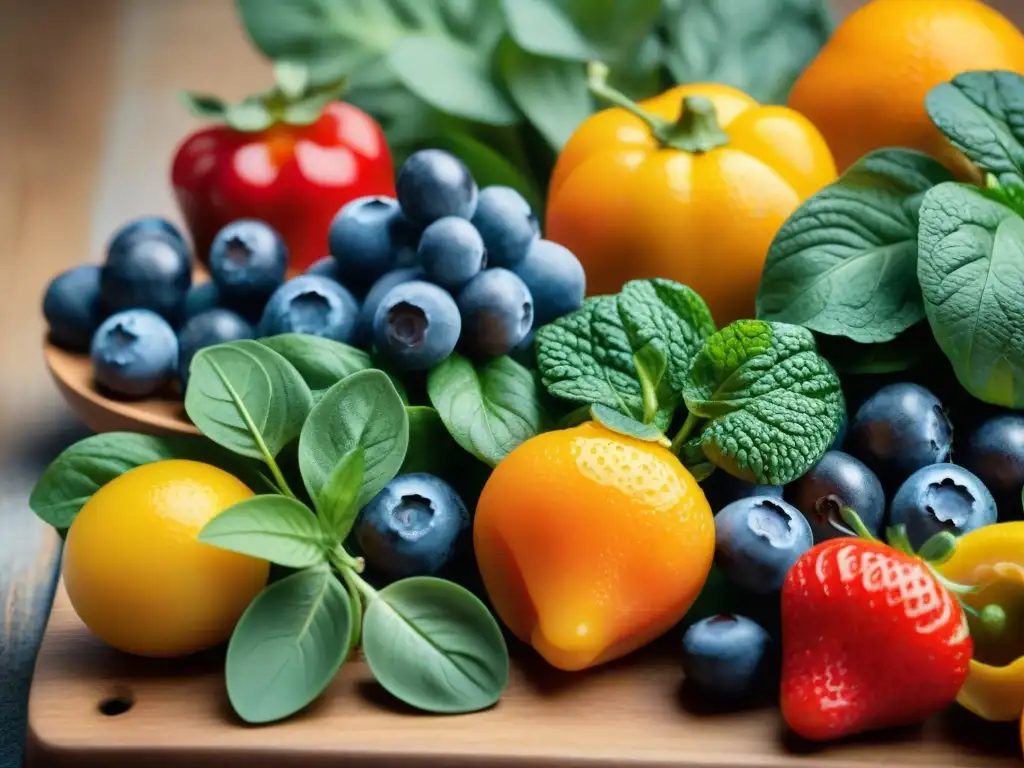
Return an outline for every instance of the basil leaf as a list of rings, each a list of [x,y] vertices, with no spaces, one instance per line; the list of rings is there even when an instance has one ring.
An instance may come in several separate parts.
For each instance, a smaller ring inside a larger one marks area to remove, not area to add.
[[[700,436],[700,445],[708,460],[743,481],[782,486],[804,475],[832,445],[846,413],[839,379],[828,362],[817,353],[812,332],[798,326],[754,320],[739,320],[710,337],[694,359],[683,396],[691,417],[710,419]]]
[[[319,696],[331,682],[347,656],[352,635],[352,619],[349,595],[328,567],[322,566],[297,572],[269,585],[254,600],[240,618],[228,645],[225,670],[228,697],[236,713],[248,723],[267,723],[285,718],[301,710]]]
[[[576,129],[595,109],[589,92],[585,66],[581,63],[544,57],[525,50],[510,39],[505,39],[499,49],[499,68],[512,99],[553,149],[558,150],[566,143]]]
[[[589,409],[593,419],[611,431],[640,440],[659,443],[665,447],[670,447],[671,443],[662,432],[652,425],[639,422],[615,410],[600,404],[596,404]]]
[[[342,456],[328,477],[321,491],[317,504],[320,515],[320,523],[330,539],[330,544],[341,543],[351,529],[360,509],[357,505],[365,474],[365,463],[363,449],[358,445]]]
[[[281,566],[291,568],[305,568],[327,562],[327,547],[318,520],[307,507],[297,500],[277,494],[255,496],[232,505],[208,522],[199,533],[199,540],[217,547],[266,560]]]
[[[80,509],[99,488],[128,471],[144,464],[171,459],[188,459],[213,464],[238,477],[252,487],[256,487],[258,476],[255,467],[247,461],[201,438],[171,436],[165,438],[133,433],[112,432],[89,436],[73,444],[60,453],[40,476],[29,498],[29,506],[40,519],[59,530],[68,529]]]
[[[928,320],[938,346],[949,359],[960,384],[975,397],[987,403],[1012,408],[1024,407],[1024,287],[1024,219],[990,193],[952,182],[938,186],[926,195],[921,207],[920,249],[918,272]]]
[[[762,103],[784,103],[793,83],[830,37],[833,26],[827,3],[823,0],[777,0],[753,3],[748,0],[666,0],[664,15],[667,38],[666,65],[677,82],[719,82],[738,88]]]
[[[926,95],[925,106],[932,121],[954,146],[985,172],[993,174],[1002,186],[1024,186],[1024,76],[1010,71],[970,71],[959,74],[950,82],[938,84]]]
[[[464,43],[426,35],[402,37],[392,46],[387,56],[388,64],[407,88],[432,106],[453,115],[490,125],[512,125],[519,121],[519,114],[491,80],[488,59]]]
[[[797,324],[828,335],[845,337],[857,342],[872,343],[889,341],[925,317],[917,277],[918,210],[925,191],[953,177],[940,163],[921,153],[899,149],[884,149],[869,154],[853,165],[840,179],[804,202],[777,232],[768,254],[758,293],[756,314],[759,319]]]
[[[668,361],[664,379],[669,391],[676,394],[666,403],[659,403],[659,411],[654,421],[659,428],[666,428],[685,384],[688,365],[704,340],[715,330],[711,314],[703,300],[689,287],[667,280],[629,281],[618,295],[587,298],[582,308],[539,329],[536,334],[537,363],[543,382],[551,396],[589,406],[598,402],[639,421],[644,421],[645,411],[641,381],[634,357],[649,344],[658,345]]]
[[[451,582],[431,577],[414,577],[393,583],[379,592],[369,603],[363,621],[363,650],[367,663],[379,683],[392,695],[411,706],[433,713],[465,713],[485,709],[497,702],[507,685],[509,673],[508,650],[498,624],[482,602],[470,592]]]
[[[364,474],[357,504],[360,508],[381,490],[396,474],[404,461],[409,439],[409,426],[405,406],[387,375],[375,368],[353,374],[329,389],[313,410],[302,431],[299,444],[299,462],[302,478],[312,499],[320,498],[327,481],[341,458],[356,447],[362,448],[364,460]]]
[[[399,474],[428,473],[444,478],[463,450],[452,438],[436,410],[428,406],[407,406],[410,435],[408,450]]]
[[[260,343],[275,351],[293,365],[311,390],[325,390],[353,373],[373,367],[369,356],[366,352],[332,339],[304,334],[283,334],[277,336],[259,339]]]
[[[512,39],[524,50],[536,55],[586,62],[597,56],[586,40],[553,0],[501,0],[501,5]]]
[[[612,68],[613,74],[636,58],[636,49],[644,44],[645,40],[651,39],[661,12],[662,0],[559,0],[559,4],[567,16],[598,51],[598,58]]]
[[[470,361],[458,354],[453,354],[429,371],[427,382],[428,397],[454,440],[466,451],[493,467],[518,445],[542,431],[545,421],[538,384],[530,371],[507,356],[495,357],[476,369]]]
[[[195,425],[211,440],[241,455],[270,461],[289,442],[298,436],[313,404],[310,390],[294,367],[279,354],[255,341],[245,340],[216,345],[199,351],[192,360],[185,402],[186,412]]]

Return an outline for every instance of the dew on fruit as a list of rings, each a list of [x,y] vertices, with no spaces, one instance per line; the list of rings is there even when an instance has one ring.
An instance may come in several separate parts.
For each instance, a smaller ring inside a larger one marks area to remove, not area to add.
[[[426,315],[422,308],[406,302],[399,302],[389,309],[386,320],[389,339],[407,348],[414,348],[423,343],[428,325]]]

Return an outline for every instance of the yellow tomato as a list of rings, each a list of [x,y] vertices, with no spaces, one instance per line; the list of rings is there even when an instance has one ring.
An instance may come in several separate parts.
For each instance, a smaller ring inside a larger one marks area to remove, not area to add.
[[[169,460],[142,465],[123,474],[99,489],[80,511],[69,530],[64,553],[63,574],[68,596],[81,619],[92,632],[118,650],[142,656],[173,657],[201,651],[227,640],[245,608],[268,581],[269,563],[198,542],[197,536],[205,524],[228,507],[254,495],[242,482],[217,467],[193,461]]]

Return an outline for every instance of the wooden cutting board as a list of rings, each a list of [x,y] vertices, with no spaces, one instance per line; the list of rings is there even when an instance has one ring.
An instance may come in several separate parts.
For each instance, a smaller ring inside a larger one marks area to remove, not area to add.
[[[37,662],[30,701],[28,768],[213,768],[265,768],[272,766],[367,768],[401,765],[405,768],[576,768],[787,767],[817,765],[844,768],[884,765],[979,768],[1020,768],[1021,756],[1016,724],[991,725],[956,710],[919,728],[822,748],[800,743],[787,736],[774,708],[733,713],[713,712],[682,691],[680,670],[675,660],[650,654],[575,676],[556,672],[533,660],[515,660],[510,686],[498,706],[486,712],[454,717],[419,715],[396,704],[376,685],[362,661],[349,662],[320,701],[292,720],[264,727],[246,727],[231,713],[223,686],[222,651],[189,662],[140,660],[119,654],[92,637],[75,615],[61,584]]]

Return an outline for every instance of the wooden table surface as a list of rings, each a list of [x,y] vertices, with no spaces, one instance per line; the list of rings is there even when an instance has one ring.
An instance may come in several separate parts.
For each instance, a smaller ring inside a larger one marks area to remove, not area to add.
[[[61,401],[42,364],[40,346],[43,329],[40,307],[42,288],[53,274],[83,261],[98,259],[109,233],[128,217],[158,213],[178,219],[167,178],[167,166],[176,142],[196,124],[174,97],[179,88],[202,89],[235,99],[269,84],[269,69],[242,36],[229,0],[0,0],[0,262],[3,266],[0,297],[0,603],[0,768],[21,766],[26,697],[39,639],[49,610],[60,553],[59,537],[35,519],[25,500],[44,466],[64,447],[87,433]],[[1012,15],[1024,16],[1020,0],[992,2]],[[841,0],[835,5],[843,13],[861,0]]]

